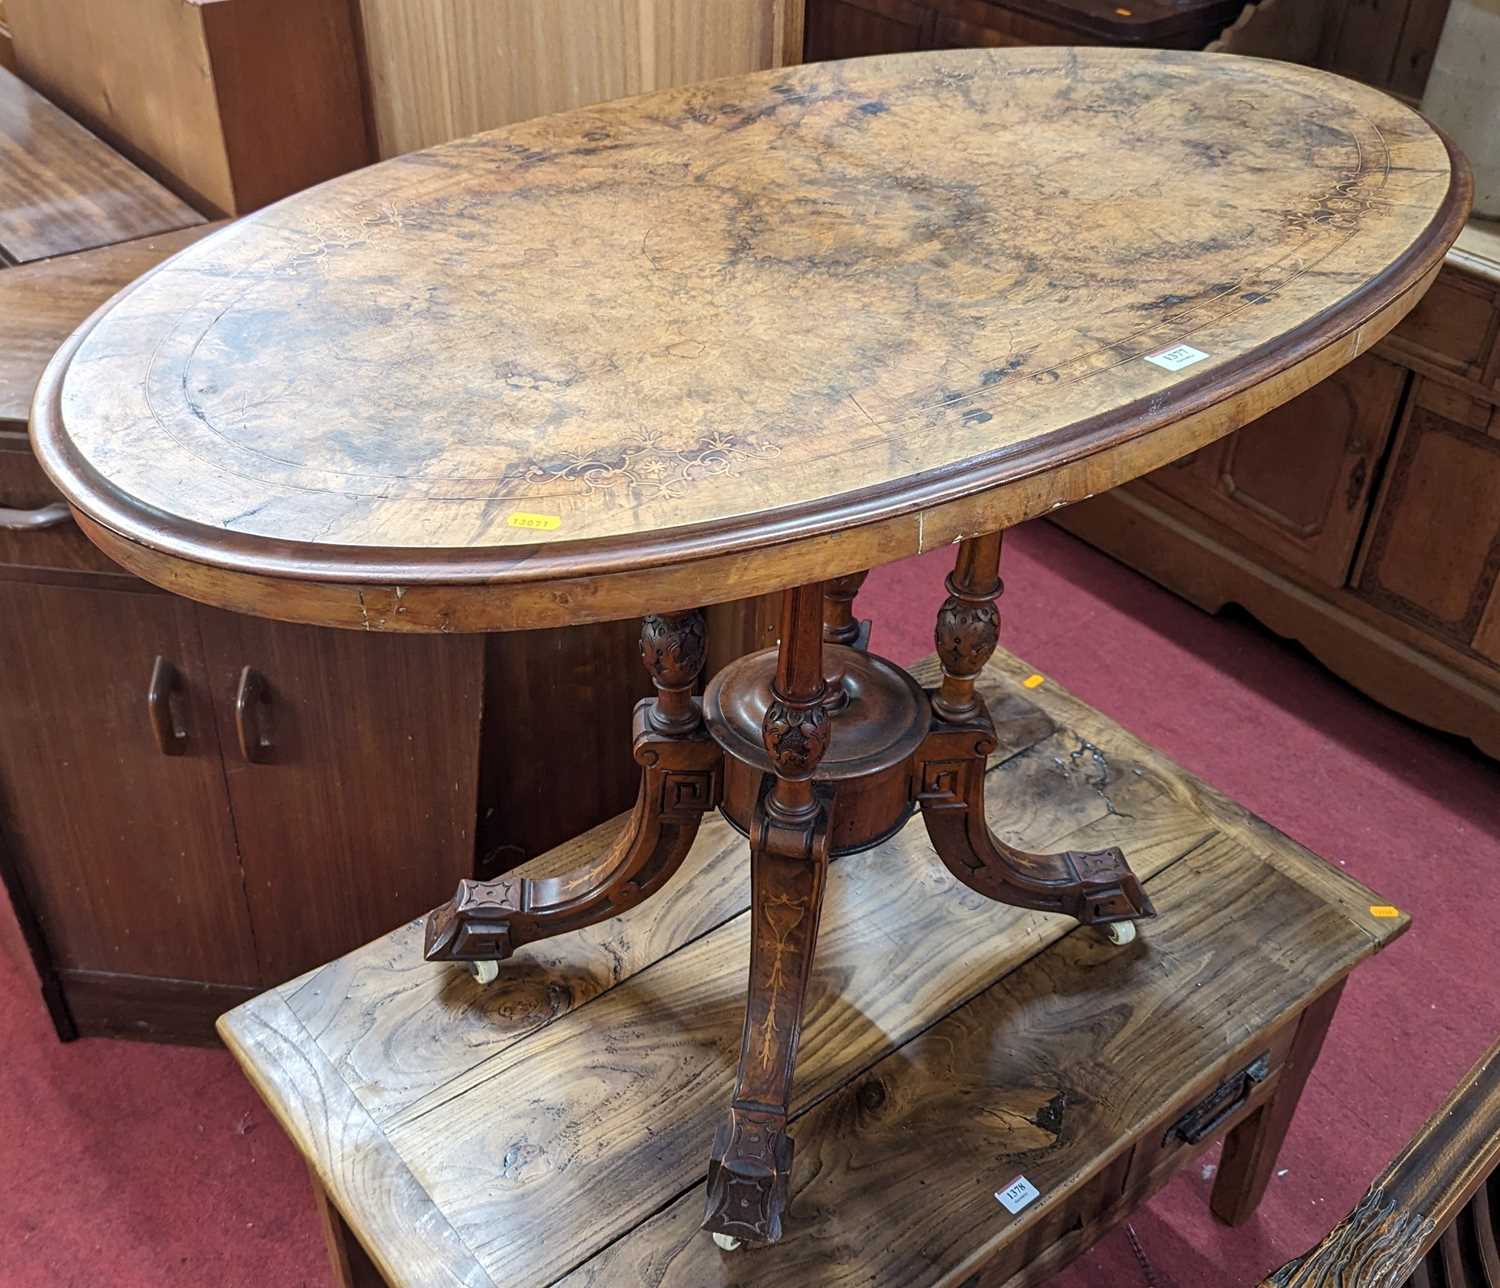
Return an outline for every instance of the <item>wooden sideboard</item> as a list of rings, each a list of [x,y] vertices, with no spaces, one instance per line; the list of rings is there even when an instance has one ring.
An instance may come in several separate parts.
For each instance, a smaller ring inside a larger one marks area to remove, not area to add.
[[[1472,223],[1454,248],[1437,282],[1411,315],[1368,354],[1281,408],[1182,462],[1055,514],[1052,520],[1211,612],[1236,602],[1280,634],[1296,639],[1340,675],[1376,699],[1414,719],[1471,739],[1491,756],[1500,756],[1500,227]]]

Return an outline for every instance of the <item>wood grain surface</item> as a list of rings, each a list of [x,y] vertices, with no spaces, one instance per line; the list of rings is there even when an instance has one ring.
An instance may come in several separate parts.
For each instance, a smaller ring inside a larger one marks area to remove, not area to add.
[[[169,256],[222,225],[202,224],[16,267],[0,274],[0,428],[26,427],[33,392],[49,359],[98,306]]]
[[[22,263],[200,224],[204,218],[10,72],[0,68],[0,263]]]
[[[850,572],[1040,513],[1173,459],[1278,404],[1365,350],[1418,300],[1468,209],[1467,172],[1420,117],[1381,94],[1310,69],[1224,56],[1109,50],[954,50],[765,72],[559,115],[434,148],[344,178],[236,224],[143,282],[56,360],[38,395],[34,430],[41,459],[114,557],[152,581],[223,606],[364,629],[463,630],[558,624],[678,608]],[[1205,355],[1174,371],[1146,360],[1182,344]]]
[[[1046,1211],[1106,1172],[1139,1187],[1159,1183],[1180,1158],[1161,1143],[1175,1096],[1197,1099],[1269,1049],[1272,1093],[1301,1011],[1408,924],[1368,912],[1379,900],[1051,684],[1023,689],[1030,668],[1001,653],[979,682],[1001,737],[987,780],[990,813],[1007,842],[1032,847],[1124,845],[1160,910],[1131,949],[1114,950],[1061,917],[1002,907],[965,891],[940,865],[917,827],[870,851],[832,862],[792,1107],[800,1160],[783,1243],[725,1260],[700,1232],[705,1146],[733,1078],[744,998],[748,888],[745,842],[718,819],[707,821],[675,882],[612,922],[522,949],[488,990],[460,972],[422,961],[417,922],[226,1015],[219,1030],[390,1282],[443,1282],[432,1261],[452,1255],[453,1280],[486,1283],[658,1283],[955,1284],[995,1257],[1045,1247]],[[1049,1200],[1011,1218],[991,1195],[1023,1169]],[[566,870],[608,840],[608,826],[532,864],[532,872]],[[915,673],[929,684],[940,674],[932,658]]]

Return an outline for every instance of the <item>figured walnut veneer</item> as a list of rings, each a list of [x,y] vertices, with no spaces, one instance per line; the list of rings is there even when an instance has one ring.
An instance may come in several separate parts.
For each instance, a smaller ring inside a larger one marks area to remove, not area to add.
[[[507,629],[675,610],[849,573],[1026,518],[1114,485],[1211,441],[1299,392],[1374,343],[1415,303],[1461,226],[1470,190],[1464,166],[1419,116],[1380,93],[1312,69],[1226,56],[1114,50],[1010,49],[939,52],[775,70],[558,115],[415,153],[336,180],[241,221],[144,279],[61,352],[39,392],[33,426],[41,459],[109,554],[148,579],[221,606],[330,625],[399,630]],[[1181,343],[1209,355],[1174,373],[1144,359]]]

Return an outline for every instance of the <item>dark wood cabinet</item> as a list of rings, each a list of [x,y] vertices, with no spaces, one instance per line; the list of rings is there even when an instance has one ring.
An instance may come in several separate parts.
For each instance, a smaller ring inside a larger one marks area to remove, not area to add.
[[[821,61],[855,56],[907,52],[931,47],[935,11],[916,0],[810,0],[806,7],[804,31],[804,61]]]
[[[1297,398],[1256,421],[1253,431],[1235,434],[1196,454],[1191,460],[1153,474],[1152,482],[1331,587],[1345,584],[1367,512],[1370,490],[1393,427],[1408,373],[1394,362],[1368,353]]]
[[[1139,0],[1126,7],[1111,0],[807,0],[804,45],[806,62],[928,49],[1033,45],[1139,45],[1170,48],[1201,48],[1218,36],[1243,8],[1242,0]]]
[[[207,681],[262,980],[287,979],[327,960],[329,946],[366,943],[371,927],[393,925],[449,897],[457,878],[472,875],[484,641],[481,637],[368,635],[278,623],[197,606]]]
[[[191,604],[163,595],[0,581],[0,704],[4,725],[0,756],[7,838],[25,860],[22,880],[42,923],[56,970],[186,979],[226,985],[253,985],[260,979],[250,919],[239,886],[239,866],[208,682]],[[156,744],[147,707],[148,685],[158,657],[172,678],[163,698],[182,737],[169,755]]]
[[[1377,348],[1284,406],[1183,462],[1057,513],[1053,520],[1211,611],[1236,602],[1281,634],[1295,638],[1351,683],[1408,716],[1470,738],[1491,755],[1500,756],[1500,235],[1476,224],[1464,232],[1428,295]]]
[[[496,636],[388,635],[288,625],[207,608],[148,587],[105,560],[64,514],[44,527],[0,527],[0,862],[59,1032],[208,1041],[215,1016],[250,995],[367,941],[446,900],[459,878],[503,870],[628,808],[638,780],[628,733],[632,705],[651,688],[638,656],[636,622]],[[0,509],[34,514],[59,504],[21,437],[0,436]]]

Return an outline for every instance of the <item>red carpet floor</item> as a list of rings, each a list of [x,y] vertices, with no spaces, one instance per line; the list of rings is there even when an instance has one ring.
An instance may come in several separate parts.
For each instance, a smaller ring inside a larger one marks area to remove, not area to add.
[[[1033,524],[1010,535],[1006,554],[1005,644],[1027,661],[1414,915],[1413,930],[1355,974],[1265,1200],[1249,1225],[1229,1231],[1206,1215],[1212,1160],[1180,1177],[1132,1220],[1140,1256],[1118,1230],[1055,1281],[1066,1288],[1199,1288],[1246,1283],[1322,1236],[1500,1030],[1500,770],[1471,749],[1395,717],[1336,680],[1297,650],[1240,618],[1210,618],[1046,524]],[[300,1163],[225,1053],[93,1040],[57,1045],[31,981],[0,955],[0,1288],[211,1285],[215,1288],[289,1288],[330,1283]],[[875,650],[906,662],[927,653],[949,555],[938,553],[873,573],[859,608],[875,619]]]

